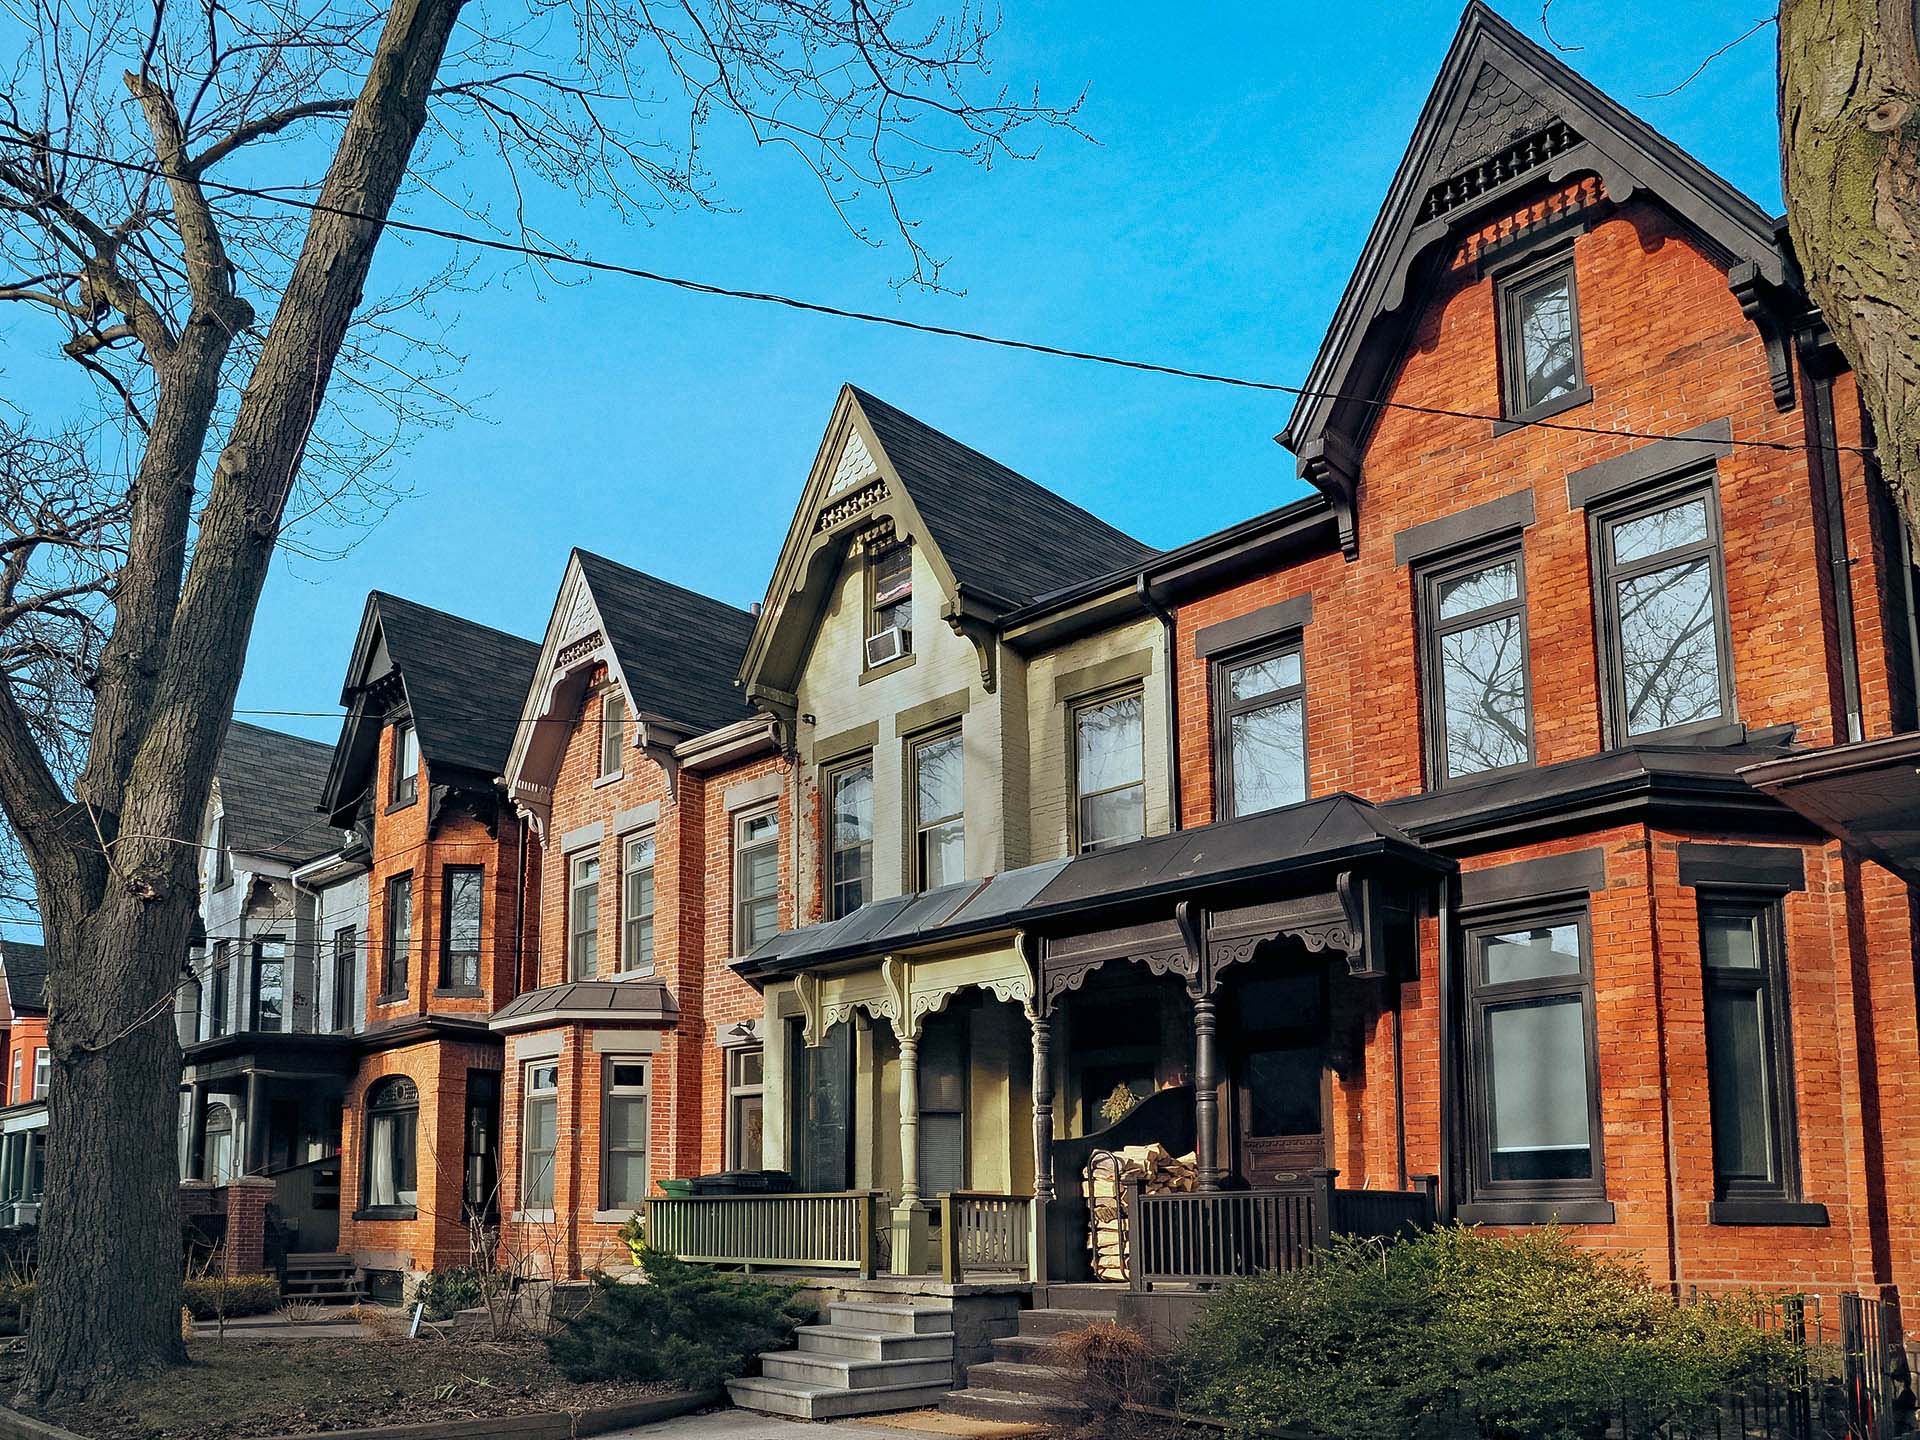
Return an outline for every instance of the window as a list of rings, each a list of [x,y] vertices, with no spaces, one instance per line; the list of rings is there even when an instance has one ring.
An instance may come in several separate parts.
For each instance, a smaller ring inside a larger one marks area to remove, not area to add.
[[[1561,256],[1502,280],[1499,285],[1500,351],[1504,413],[1511,419],[1535,418],[1564,409],[1586,398],[1576,289],[1572,256]]]
[[[654,834],[646,833],[625,838],[622,851],[622,905],[621,970],[628,973],[650,971],[654,962],[655,868],[656,846]]]
[[[234,1177],[234,1127],[232,1111],[226,1104],[212,1103],[207,1106],[205,1123],[203,1176],[217,1186],[229,1185]]]
[[[231,884],[233,877],[231,855],[227,841],[227,827],[224,812],[214,817],[209,840],[213,870],[212,888],[221,889]]]
[[[254,942],[252,949],[253,978],[251,1027],[254,1031],[277,1033],[289,1030],[286,948],[283,940],[278,937],[265,937]]]
[[[873,768],[870,756],[829,771],[825,786],[828,810],[830,884],[827,919],[836,919],[857,911],[869,896],[871,884],[873,829]]]
[[[554,1197],[554,1179],[557,1134],[558,1065],[550,1061],[527,1065],[525,1072],[525,1098],[522,1120],[522,1210],[547,1210],[552,1208]]]
[[[964,879],[965,861],[962,734],[958,729],[914,743],[911,752],[914,846],[910,889],[929,890]]]
[[[498,1072],[487,1070],[468,1070],[463,1155],[463,1204],[468,1217],[493,1218],[497,1213],[498,1163],[497,1137],[499,1117],[500,1079]]]
[[[408,874],[391,877],[387,884],[382,987],[381,1000],[390,1002],[407,994],[412,936],[412,876]]]
[[[1775,902],[1703,898],[1699,909],[1705,979],[1706,1040],[1716,1199],[1790,1199],[1797,1193],[1797,1155],[1780,909]]]
[[[869,548],[867,565],[868,631],[867,663],[871,666],[910,654],[912,650],[912,549],[908,543],[889,541]],[[890,653],[872,643],[875,638],[891,633],[898,635],[898,646]]]
[[[350,1031],[355,1017],[355,995],[358,964],[357,928],[350,925],[337,928],[333,938],[333,1026],[336,1031]]]
[[[1245,816],[1303,801],[1307,798],[1303,669],[1299,643],[1295,641],[1218,662],[1214,668],[1217,773],[1222,777],[1220,788],[1227,803],[1221,818]]]
[[[569,977],[575,981],[595,979],[597,970],[598,890],[600,861],[596,852],[587,851],[573,857],[570,863],[570,881],[568,915]]]
[[[10,1083],[8,1098],[9,1104],[17,1104],[22,1102],[23,1061],[24,1057],[22,1050],[15,1049],[12,1056]]]
[[[919,1177],[922,1194],[935,1196],[967,1188],[966,1094],[967,1086],[967,1029],[965,1012],[948,1012],[927,1025],[921,1040],[919,1066]]]
[[[481,982],[480,969],[484,879],[484,868],[479,866],[447,866],[443,872],[442,923],[439,988],[455,990],[479,990]]]
[[[609,688],[603,695],[601,713],[599,776],[604,779],[622,774],[627,730],[627,711],[623,694]]]
[[[1731,719],[1733,711],[1717,510],[1710,490],[1702,489],[1601,516],[1597,521],[1603,662],[1608,678],[1610,732],[1616,744],[1682,726]]]
[[[1469,968],[1467,1041],[1472,1139],[1472,1190],[1477,1200],[1599,1197],[1603,1192],[1597,1073],[1592,1036],[1592,981],[1582,914],[1561,913],[1504,921],[1469,931],[1467,952]]]
[[[1421,578],[1425,660],[1425,693],[1430,774],[1434,784],[1523,765],[1532,759],[1530,694],[1523,564],[1517,547],[1426,572]]]
[[[417,734],[411,721],[400,721],[393,728],[393,765],[390,800],[396,806],[411,803],[417,798],[420,757]]]
[[[1075,838],[1078,851],[1087,852],[1139,839],[1144,835],[1144,781],[1143,696],[1137,691],[1074,705],[1071,711],[1074,736],[1073,781],[1075,796]]]
[[[777,812],[768,810],[736,817],[734,824],[734,949],[743,956],[778,931],[779,827]]]
[[[726,1051],[727,1106],[725,1135],[727,1164],[729,1169],[759,1169],[762,1164],[764,1077],[764,1050],[758,1046],[744,1046]]]
[[[210,974],[207,1039],[219,1038],[226,1033],[229,1017],[232,941],[220,940],[215,943]]]
[[[647,1150],[649,1119],[648,1073],[645,1061],[609,1058],[605,1063],[601,1130],[603,1147],[601,1209],[607,1211],[635,1211],[645,1198],[648,1184]]]
[[[41,1046],[34,1049],[32,1099],[39,1100],[46,1098],[50,1088],[50,1053],[47,1047]]]
[[[368,1091],[366,1106],[366,1155],[363,1194],[365,1207],[371,1210],[411,1209],[418,1204],[416,1138],[420,1094],[412,1080],[404,1076],[389,1076],[375,1083]]]

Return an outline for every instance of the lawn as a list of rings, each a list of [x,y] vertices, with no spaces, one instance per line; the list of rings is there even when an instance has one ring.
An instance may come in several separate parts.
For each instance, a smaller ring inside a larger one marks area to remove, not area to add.
[[[190,1364],[159,1377],[129,1382],[110,1395],[78,1406],[29,1412],[94,1440],[219,1440],[593,1408],[628,1403],[667,1392],[671,1387],[636,1383],[575,1383],[550,1366],[542,1344],[481,1341],[369,1339],[229,1340],[193,1344]],[[24,1357],[17,1341],[0,1355],[0,1398],[11,1394]]]

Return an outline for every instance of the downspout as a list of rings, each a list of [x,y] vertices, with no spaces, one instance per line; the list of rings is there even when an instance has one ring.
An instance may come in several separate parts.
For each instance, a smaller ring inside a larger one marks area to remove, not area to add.
[[[529,821],[514,808],[517,835],[514,956],[515,994],[538,988],[536,974],[533,985],[529,987],[525,964],[525,943],[528,918],[526,914],[528,841]]]
[[[1440,1060],[1439,1169],[1437,1201],[1438,1219],[1451,1219],[1456,1207],[1456,1109],[1458,1081],[1458,1065],[1455,1017],[1452,875],[1441,879],[1438,910],[1437,997]]]
[[[1136,578],[1135,595],[1160,620],[1163,630],[1163,675],[1166,691],[1167,736],[1166,756],[1170,831],[1182,829],[1181,779],[1179,767],[1179,717],[1176,642],[1176,622],[1172,611],[1153,594],[1151,585],[1144,570]]]
[[[1830,572],[1839,654],[1841,687],[1847,739],[1856,742],[1865,738],[1858,669],[1858,650],[1852,578],[1843,499],[1837,473],[1837,438],[1830,376],[1810,378],[1806,420],[1813,479],[1823,512],[1826,562]]]

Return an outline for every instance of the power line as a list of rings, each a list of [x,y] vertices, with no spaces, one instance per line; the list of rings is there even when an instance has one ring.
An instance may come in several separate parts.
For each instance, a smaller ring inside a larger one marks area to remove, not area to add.
[[[1225,386],[1311,399],[1334,400],[1431,416],[1499,424],[1509,429],[1527,428],[1652,441],[1694,438],[1679,434],[1590,426],[1558,420],[1518,420],[1503,416],[1355,395],[1006,336],[846,307],[772,292],[743,289],[443,227],[373,215],[353,209],[199,176],[194,183],[235,195],[549,263],[632,278],[693,293],[777,306],[814,314],[1034,354]],[[34,147],[38,152],[102,165],[164,181],[179,178],[156,166],[46,144]],[[1821,445],[1748,438],[1722,442],[1741,447],[1796,453],[1845,452],[1871,457],[1872,447],[1839,444]]]

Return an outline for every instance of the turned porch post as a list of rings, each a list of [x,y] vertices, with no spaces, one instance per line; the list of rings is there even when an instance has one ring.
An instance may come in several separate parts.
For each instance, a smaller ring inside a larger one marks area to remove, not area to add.
[[[918,1032],[903,1023],[899,1028],[901,1160],[901,1194],[892,1216],[892,1244],[891,1267],[895,1275],[916,1276],[924,1273],[930,1228],[929,1214],[921,1201],[918,1146],[919,1131]]]
[[[1219,1191],[1223,1178],[1218,1155],[1218,1071],[1216,1002],[1210,993],[1197,993],[1192,996],[1195,1049],[1195,1103],[1196,1137],[1195,1150],[1198,1188],[1206,1192]]]
[[[1032,1050],[1032,1084],[1034,1167],[1030,1246],[1031,1280],[1044,1284],[1049,1277],[1049,1213],[1055,1194],[1053,1179],[1053,1069],[1051,1059],[1051,1023],[1049,1014],[1037,1004],[1030,1011]]]

